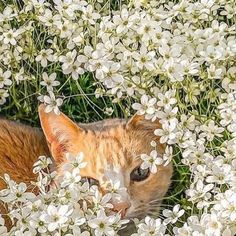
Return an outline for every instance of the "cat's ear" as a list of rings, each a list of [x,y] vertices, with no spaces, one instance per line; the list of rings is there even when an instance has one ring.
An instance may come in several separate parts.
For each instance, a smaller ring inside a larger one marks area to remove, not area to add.
[[[58,115],[53,112],[47,113],[45,111],[45,105],[41,104],[38,109],[41,126],[43,130],[45,136],[50,150],[53,157],[57,164],[63,162],[65,155],[65,153],[70,152],[73,150],[74,143],[79,137],[79,136],[83,130],[79,127],[71,120],[65,115],[62,112]]]
[[[148,130],[152,131],[158,128],[161,126],[158,120],[153,121],[145,119],[145,117],[146,116],[142,115],[135,114],[134,116],[129,119],[126,125],[126,128],[129,129],[143,129],[148,131]]]

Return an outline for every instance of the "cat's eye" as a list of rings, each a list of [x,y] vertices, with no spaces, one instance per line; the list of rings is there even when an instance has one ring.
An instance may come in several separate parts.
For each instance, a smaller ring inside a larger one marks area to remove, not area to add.
[[[89,186],[93,186],[94,185],[99,186],[99,181],[91,177],[82,177],[81,180],[82,183],[88,182],[89,184]]]
[[[133,181],[135,181],[139,182],[144,180],[148,178],[150,174],[150,172],[149,168],[147,169],[141,169],[140,165],[139,167],[137,167],[132,171],[130,175],[130,179]]]

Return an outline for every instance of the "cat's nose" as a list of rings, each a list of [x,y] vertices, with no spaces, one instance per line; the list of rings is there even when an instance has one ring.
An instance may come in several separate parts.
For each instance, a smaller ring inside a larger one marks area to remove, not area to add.
[[[113,204],[113,211],[118,212],[121,214],[121,218],[123,219],[125,217],[126,213],[130,206],[130,203],[126,202],[118,202],[120,203]]]

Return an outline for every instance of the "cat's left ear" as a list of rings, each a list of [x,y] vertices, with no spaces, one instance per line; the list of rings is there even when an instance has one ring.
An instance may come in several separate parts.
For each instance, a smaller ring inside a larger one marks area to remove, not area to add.
[[[56,162],[56,163],[60,163],[64,160],[66,152],[72,153],[75,151],[76,147],[76,142],[80,138],[81,134],[84,131],[79,126],[62,113],[58,115],[53,112],[47,113],[45,111],[45,105],[41,104],[38,109],[41,126],[43,130],[45,136],[50,150],[53,157]]]

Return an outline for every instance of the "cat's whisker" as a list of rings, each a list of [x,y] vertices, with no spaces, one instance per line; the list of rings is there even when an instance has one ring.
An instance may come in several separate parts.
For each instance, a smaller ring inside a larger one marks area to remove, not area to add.
[[[160,203],[153,203],[148,205],[150,206],[148,207],[158,207],[159,208],[160,207]]]
[[[149,207],[155,207],[159,209],[160,208],[160,204],[149,204]]]
[[[141,159],[140,155],[138,155],[134,157],[134,160],[140,160]]]
[[[149,208],[153,208],[159,211],[160,210],[160,206],[158,205],[153,205],[149,206]]]
[[[173,208],[173,205],[167,204],[161,204],[161,206],[166,207]]]
[[[146,212],[144,208],[140,208],[136,209],[136,210],[132,212],[132,216],[133,215],[136,217],[145,213]],[[140,215],[140,213],[141,213],[141,214]]]
[[[152,200],[148,203],[157,202],[155,201],[160,201],[161,203],[162,199],[157,198],[157,199]]]
[[[134,214],[142,212],[145,210],[143,209],[138,209],[136,210],[132,213],[136,213]]]
[[[147,212],[147,216],[148,215],[151,217],[155,218],[159,218],[163,220],[164,220],[163,216],[159,215],[158,212],[154,212],[153,209],[151,209]]]
[[[170,211],[172,207],[173,208],[173,206],[171,207],[168,207],[168,208],[164,206],[160,206],[160,210],[170,209]]]

